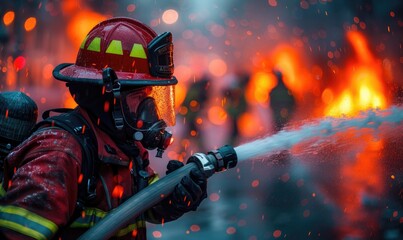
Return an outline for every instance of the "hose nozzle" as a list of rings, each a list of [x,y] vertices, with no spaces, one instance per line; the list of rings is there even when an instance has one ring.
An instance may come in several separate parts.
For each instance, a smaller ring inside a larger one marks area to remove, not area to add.
[[[237,156],[235,151],[233,147],[229,145],[225,145],[217,149],[210,151],[206,154],[202,153],[196,153],[189,158],[187,162],[195,162],[199,168],[203,170],[208,178],[216,172],[220,172],[235,167],[237,163]]]

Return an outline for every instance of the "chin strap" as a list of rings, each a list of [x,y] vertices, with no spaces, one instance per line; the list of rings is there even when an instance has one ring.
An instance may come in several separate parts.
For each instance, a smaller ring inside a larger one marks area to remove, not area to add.
[[[119,82],[116,74],[112,68],[105,68],[102,73],[103,77],[103,81],[106,93],[110,93],[112,92],[114,97],[113,108],[112,114],[115,126],[117,130],[122,130],[124,125],[124,120],[121,107],[121,86],[120,82]]]

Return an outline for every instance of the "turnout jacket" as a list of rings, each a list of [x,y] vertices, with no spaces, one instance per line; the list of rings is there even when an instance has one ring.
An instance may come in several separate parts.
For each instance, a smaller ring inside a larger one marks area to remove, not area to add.
[[[81,109],[77,109],[90,124],[96,136],[99,161],[96,161],[98,176],[95,198],[89,202],[79,216],[75,218],[75,212],[78,196],[78,184],[82,178],[81,170],[83,158],[81,147],[77,140],[68,132],[60,128],[49,126],[42,128],[37,131],[13,151],[8,157],[6,163],[6,179],[8,186],[7,194],[0,199],[0,238],[17,240],[22,239],[76,239],[89,228],[105,217],[108,212],[122,203],[137,192],[140,187],[136,178],[139,168],[148,173],[147,183],[151,184],[158,179],[157,175],[148,165],[148,152],[138,143],[136,152],[130,157],[123,152],[105,132],[93,125],[87,113]],[[115,234],[114,239],[146,239],[146,229],[145,221],[156,223],[167,222],[175,219],[182,215],[171,208],[170,201],[168,197],[166,199],[136,219],[132,220],[130,224],[121,229]],[[138,166],[139,157],[143,166]]]

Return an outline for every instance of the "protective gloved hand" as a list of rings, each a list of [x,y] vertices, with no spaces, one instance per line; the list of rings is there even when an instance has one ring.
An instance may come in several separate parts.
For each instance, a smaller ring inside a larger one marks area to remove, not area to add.
[[[183,177],[181,181],[175,188],[170,197],[171,204],[178,210],[184,213],[192,210],[195,211],[202,201],[204,199],[207,197],[207,179],[204,173],[199,168],[195,168],[190,171],[189,175]],[[172,172],[185,165],[181,162],[176,160],[170,160],[167,166],[166,174],[170,174]]]

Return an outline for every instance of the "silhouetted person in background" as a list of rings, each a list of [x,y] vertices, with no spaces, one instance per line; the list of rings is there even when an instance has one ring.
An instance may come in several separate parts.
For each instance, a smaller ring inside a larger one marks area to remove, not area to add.
[[[184,132],[185,138],[189,137],[195,143],[199,149],[204,150],[203,139],[200,129],[201,125],[201,122],[198,123],[199,119],[203,116],[203,109],[205,109],[209,99],[211,88],[211,80],[207,76],[203,76],[201,79],[197,80],[191,84],[188,90],[185,98],[181,106],[185,108],[185,110],[182,115],[185,117],[185,123],[186,129]]]
[[[226,100],[225,109],[230,119],[231,123],[231,129],[227,143],[231,145],[236,145],[239,132],[238,120],[240,116],[246,112],[248,107],[247,102],[245,96],[245,90],[248,83],[250,79],[250,75],[247,73],[237,73],[236,77],[232,83],[228,87],[223,90],[223,94]]]
[[[277,80],[277,84],[272,90],[269,95],[270,97],[270,107],[272,111],[272,116],[274,123],[274,130],[277,131],[281,130],[289,121],[295,109],[296,105],[295,99],[293,95],[289,89],[285,85],[283,79],[282,73],[278,71],[273,72],[275,73]]]

